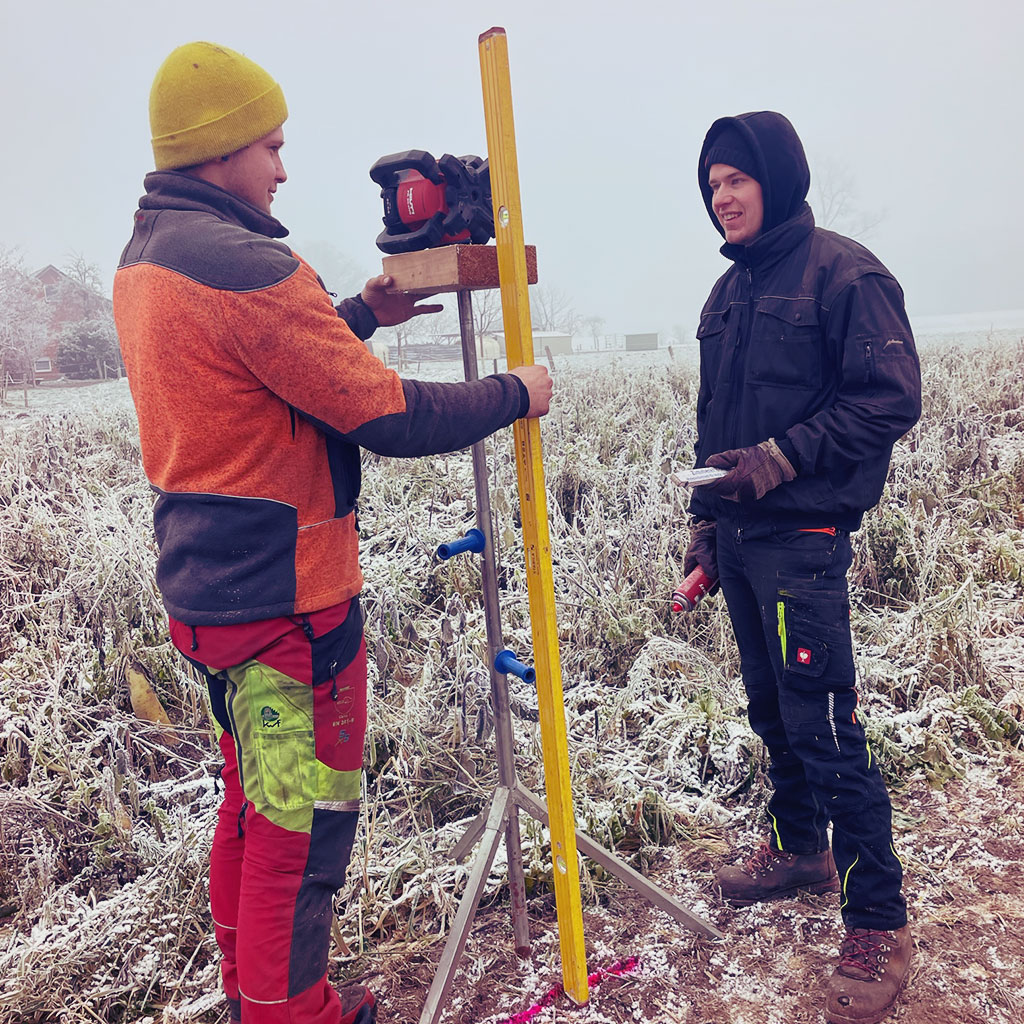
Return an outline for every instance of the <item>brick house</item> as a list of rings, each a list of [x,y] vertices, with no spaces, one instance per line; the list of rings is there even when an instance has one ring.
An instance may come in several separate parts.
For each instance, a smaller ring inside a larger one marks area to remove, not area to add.
[[[30,276],[37,283],[50,309],[49,339],[34,364],[34,373],[36,382],[59,379],[62,375],[57,362],[57,351],[62,330],[67,325],[112,309],[112,301],[104,296],[83,285],[52,265],[48,265]]]

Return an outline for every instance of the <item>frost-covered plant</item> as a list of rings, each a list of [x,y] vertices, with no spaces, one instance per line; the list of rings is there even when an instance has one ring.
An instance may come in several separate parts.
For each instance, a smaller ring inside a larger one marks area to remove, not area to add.
[[[205,897],[205,858],[216,802],[216,758],[205,717],[203,689],[169,644],[153,574],[152,497],[141,472],[135,419],[123,383],[82,389],[89,401],[44,415],[0,408],[0,902],[16,916],[0,955],[0,1024],[44,1014],[71,1019],[138,1020],[150,1006],[170,1004],[164,1019],[198,1019],[215,1005],[215,955]],[[735,647],[721,596],[706,599],[692,615],[672,615],[669,600],[689,537],[684,498],[668,480],[671,469],[691,465],[696,375],[687,367],[618,364],[601,368],[558,366],[554,410],[542,425],[561,657],[577,819],[594,838],[643,866],[660,843],[702,842],[756,816],[766,795],[763,751],[747,725]],[[1024,415],[1019,352],[1004,348],[925,357],[925,417],[895,449],[889,488],[856,537],[851,592],[864,716],[872,746],[893,784],[924,776],[936,785],[1021,740],[1011,683],[1024,651]],[[450,863],[447,852],[497,784],[478,561],[470,555],[439,563],[435,548],[475,524],[473,476],[467,453],[434,460],[366,459],[361,517],[371,694],[362,823],[347,885],[338,898],[341,949],[432,940],[450,924],[468,868]],[[511,438],[507,432],[487,442],[505,643],[529,661],[531,640]],[[535,694],[510,679],[518,772],[525,786],[544,793]],[[176,725],[172,735],[132,713],[128,671],[143,673]],[[524,818],[523,833],[531,894],[551,884],[545,831]],[[506,870],[499,853],[485,899],[502,898]]]

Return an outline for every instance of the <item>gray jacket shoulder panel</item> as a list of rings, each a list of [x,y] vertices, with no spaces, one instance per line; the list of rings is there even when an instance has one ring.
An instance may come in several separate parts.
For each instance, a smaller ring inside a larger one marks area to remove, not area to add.
[[[165,209],[137,211],[133,236],[121,257],[120,268],[139,263],[153,264],[181,274],[203,285],[220,290],[235,291],[257,291],[284,281],[298,270],[299,262],[285,244],[203,211]]]

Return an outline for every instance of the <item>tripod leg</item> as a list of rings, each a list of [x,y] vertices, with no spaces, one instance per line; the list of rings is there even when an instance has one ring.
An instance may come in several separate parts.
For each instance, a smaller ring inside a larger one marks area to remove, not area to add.
[[[510,806],[505,828],[505,836],[509,878],[512,920],[515,950],[517,955],[523,959],[530,955],[530,943],[529,924],[527,916],[523,862],[517,806],[513,800]]]
[[[684,908],[681,904],[634,869],[577,830],[576,840],[579,851],[599,864],[657,907],[691,930],[708,938],[723,939],[724,935],[713,926]],[[515,802],[543,824],[548,824],[548,812],[543,802],[529,791],[517,787],[514,796]]]
[[[490,671],[491,705],[495,721],[495,740],[498,763],[499,784],[511,790],[516,784],[513,735],[506,676],[494,668],[494,658],[503,646],[488,479],[487,461],[483,442],[477,442],[472,448],[478,528],[487,540],[481,564],[482,585]],[[526,911],[524,876],[517,808],[512,802],[505,830],[514,941],[517,955],[525,958],[529,953],[529,928]],[[462,290],[457,293],[465,374],[467,381],[479,378],[470,291]],[[484,827],[485,812],[481,812],[451,853],[456,860],[461,860],[476,841]]]
[[[472,870],[447,942],[426,1000],[419,1024],[436,1024],[445,1006],[454,975],[465,948],[479,901],[504,830],[511,801],[511,790],[500,786],[495,792],[483,833],[484,838]]]
[[[489,809],[484,809],[469,826],[466,831],[450,852],[450,857],[457,863],[463,861],[486,827]]]

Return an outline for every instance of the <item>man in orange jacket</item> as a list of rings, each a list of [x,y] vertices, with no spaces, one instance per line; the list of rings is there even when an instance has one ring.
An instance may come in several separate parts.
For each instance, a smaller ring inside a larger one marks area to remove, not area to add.
[[[440,384],[400,379],[371,354],[364,342],[376,328],[439,309],[387,291],[389,277],[371,279],[360,294],[335,307],[315,271],[280,240],[288,232],[270,213],[276,190],[287,179],[280,156],[287,110],[281,88],[261,66],[225,47],[198,41],[173,50],[156,75],[149,101],[156,170],[150,174],[114,281],[114,313],[138,419],[144,468],[157,496],[153,517],[159,550],[157,577],[175,645],[206,675],[223,758],[225,791],[211,850],[211,905],[232,1021],[258,1024],[370,1024],[377,1016],[374,996],[359,985],[335,991],[326,978],[333,894],[343,882],[357,824],[366,715],[366,659],[358,597],[361,587],[356,520],[361,446],[380,454],[409,457],[460,450],[522,416],[544,416],[552,393],[546,369],[533,366],[471,382]]]

